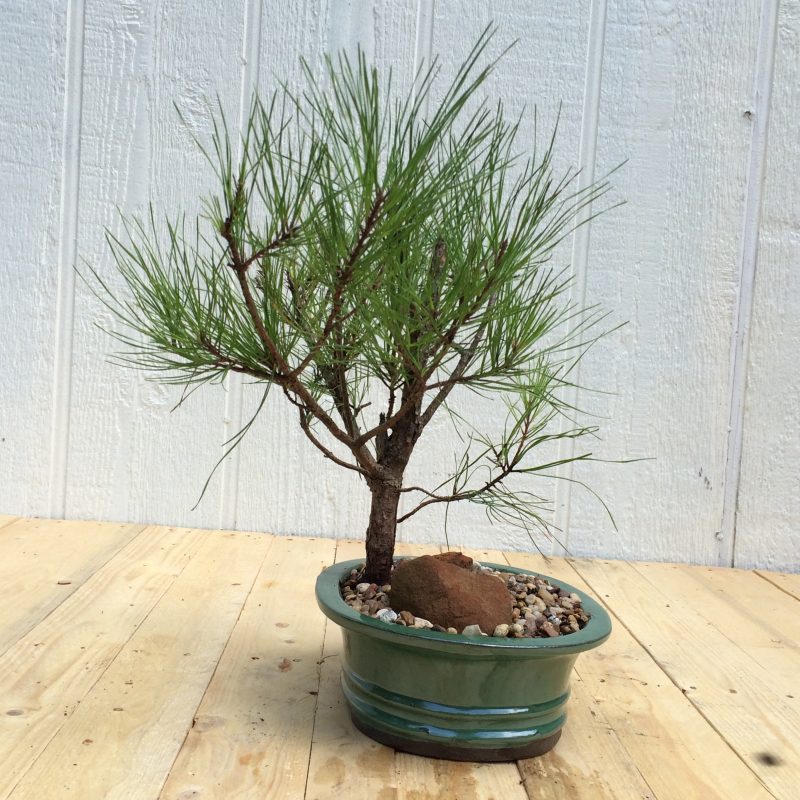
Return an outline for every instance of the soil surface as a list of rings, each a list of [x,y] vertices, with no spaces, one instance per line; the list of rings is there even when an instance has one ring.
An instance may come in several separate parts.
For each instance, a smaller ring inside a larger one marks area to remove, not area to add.
[[[380,586],[361,581],[364,566],[353,570],[341,586],[342,597],[355,611],[390,624],[464,635],[521,638],[542,638],[562,636],[579,631],[589,622],[589,615],[584,611],[580,597],[538,576],[491,569],[474,561],[469,569],[493,576],[503,582],[513,601],[513,623],[498,625],[494,631],[482,631],[478,625],[469,625],[461,630],[440,627],[421,617],[417,617],[403,609],[393,608],[391,601],[391,584]]]

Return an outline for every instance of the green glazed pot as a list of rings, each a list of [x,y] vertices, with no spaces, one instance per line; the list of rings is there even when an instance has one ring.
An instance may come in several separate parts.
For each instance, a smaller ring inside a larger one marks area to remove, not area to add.
[[[601,645],[611,633],[611,621],[605,610],[594,600],[563,581],[540,576],[580,596],[591,621],[577,633],[551,638],[518,638],[471,637],[410,628],[385,623],[354,611],[341,597],[340,584],[364,561],[354,560],[335,564],[322,572],[316,583],[317,602],[325,615],[343,628],[342,685],[354,724],[373,739],[406,752],[456,760],[483,761],[509,761],[543,754],[555,746],[564,724],[572,666],[579,653]],[[503,571],[531,575],[540,574],[506,565],[484,564]]]

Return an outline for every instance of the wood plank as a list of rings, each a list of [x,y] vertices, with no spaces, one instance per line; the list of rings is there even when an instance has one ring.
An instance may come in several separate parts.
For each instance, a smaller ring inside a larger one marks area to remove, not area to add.
[[[314,606],[314,585],[318,572],[334,560],[335,541],[283,537],[274,539],[194,719],[192,726],[160,795],[163,800],[196,796],[209,799],[282,797],[301,798],[305,791],[314,715],[319,687],[319,668],[326,619]]]
[[[272,540],[268,536],[213,532],[194,532],[200,543],[196,555],[163,595],[154,608],[12,792],[10,798],[36,800],[110,797],[149,800],[157,796],[189,728],[195,713]]]
[[[12,524],[20,519],[19,517],[12,515],[0,515],[0,529],[4,528]]]
[[[567,721],[561,738],[555,748],[542,757],[520,761],[519,765],[527,795],[532,800],[654,800],[655,796],[613,727],[581,677],[575,672],[572,678]]]
[[[788,573],[783,573],[761,570],[755,570],[755,573],[765,580],[771,583],[795,599],[800,600],[800,575]]]
[[[305,800],[333,800],[337,798],[390,800],[397,797],[398,789],[394,751],[371,740],[355,728],[350,719],[341,688],[341,633],[339,627],[326,619],[323,653],[320,665],[320,680],[309,764]],[[336,562],[364,557],[364,545],[363,541],[339,540],[336,549]]]
[[[595,595],[599,594],[634,637],[650,654],[670,679],[770,792],[779,797],[792,797],[800,781],[800,761],[796,744],[800,737],[800,712],[772,690],[773,675],[759,664],[742,648],[697,614],[691,606],[673,595],[662,593],[627,562],[571,560],[572,565],[592,588]],[[705,750],[695,750],[695,757],[702,752],[702,768],[686,774],[699,774],[708,782],[717,763]],[[631,681],[622,661],[614,672],[627,686]],[[742,796],[742,785],[737,782],[734,791],[721,796]],[[600,648],[597,658],[603,658],[609,648]],[[654,694],[648,679],[648,700]],[[658,749],[658,757],[663,757],[663,740]],[[660,793],[654,782],[648,778],[648,782]],[[637,693],[631,691],[631,699],[636,699]],[[710,788],[724,785],[714,782]]]
[[[800,610],[796,600],[750,571],[711,567],[695,567],[667,564],[636,563],[634,568],[661,591],[689,605],[693,611],[746,651],[748,656],[771,673],[770,688],[790,703],[796,696],[799,704],[798,677],[800,666]]]
[[[575,673],[572,681],[567,723],[557,747],[540,758],[520,760],[518,766],[528,797],[558,800],[618,798],[646,798],[654,796],[579,675]],[[526,568],[522,558],[517,558],[518,554],[486,549],[460,548],[478,562],[504,564]],[[540,558],[541,566],[532,567],[547,574],[547,560]],[[604,766],[598,770],[599,762]]]
[[[718,798],[724,800],[739,796],[766,798],[770,796],[752,773],[714,730],[619,620],[613,620],[612,636],[602,646],[579,656],[575,671],[587,695],[594,699],[606,722],[614,731],[623,751],[609,749],[601,755],[595,755],[596,742],[580,741],[578,745],[587,754],[591,773],[587,780],[602,780],[607,771],[613,775],[625,769],[626,763],[633,764],[650,790],[658,798]],[[545,560],[538,555],[509,553],[508,557],[516,564],[563,580],[594,597],[599,597],[565,559]],[[565,735],[577,710],[579,699],[577,694],[571,699]],[[622,789],[609,779],[613,796]],[[565,744],[563,738],[554,752],[559,753]],[[592,792],[583,788],[589,798]]]
[[[147,528],[30,632],[7,650],[0,660],[0,692],[7,712],[0,717],[0,761],[5,767],[0,773],[0,798],[5,798],[75,709],[187,563],[196,549],[198,540],[183,529]]]
[[[0,629],[0,655],[29,631],[72,594],[100,567],[144,529],[143,525],[37,519],[22,519],[6,525],[0,538],[0,605],[3,609],[3,623]]]

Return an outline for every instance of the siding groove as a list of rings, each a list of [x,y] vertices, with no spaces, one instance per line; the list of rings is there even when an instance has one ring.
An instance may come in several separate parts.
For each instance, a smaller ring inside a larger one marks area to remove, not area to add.
[[[607,0],[591,0],[589,31],[587,47],[584,100],[579,152],[579,163],[578,190],[584,190],[595,181],[597,144],[607,12]],[[573,279],[571,299],[581,309],[586,305],[588,263],[591,231],[591,215],[593,210],[591,206],[584,210],[582,218],[588,220],[573,235],[572,259]],[[569,551],[570,517],[573,480],[573,464],[564,464],[557,473],[561,479],[557,482],[555,502],[556,514],[555,524],[560,537],[559,555],[566,555]],[[580,407],[580,362],[575,369],[572,386],[567,387],[563,398],[569,407]],[[573,457],[575,453],[575,439],[561,440],[559,447],[559,460]],[[562,430],[574,427],[570,420],[563,419]],[[580,326],[584,318],[583,314],[575,320],[573,330]]]
[[[749,345],[758,257],[759,235],[767,156],[769,121],[775,60],[779,0],[763,0],[756,63],[753,109],[748,109],[743,112],[752,119],[753,125],[743,223],[741,260],[733,328],[731,334],[729,409],[729,421],[721,529],[718,535],[718,564],[722,566],[735,566],[737,507],[741,474],[743,434]]]
[[[50,433],[49,510],[50,517],[63,517],[65,512],[68,477],[68,457],[71,403],[72,363],[75,299],[75,267],[77,259],[77,249],[80,188],[81,129],[83,98],[83,66],[85,15],[84,0],[70,0],[67,7],[67,30],[65,95],[62,158],[62,174],[59,235],[57,293],[54,328],[55,340],[53,379],[53,394]]]

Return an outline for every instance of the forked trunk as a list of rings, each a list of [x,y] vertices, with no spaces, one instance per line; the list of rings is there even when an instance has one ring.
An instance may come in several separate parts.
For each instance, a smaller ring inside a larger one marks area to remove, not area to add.
[[[366,568],[364,580],[381,585],[389,582],[393,558],[397,520],[397,512],[400,495],[400,481],[390,483],[377,481],[370,485],[372,496],[369,523],[366,535]]]

